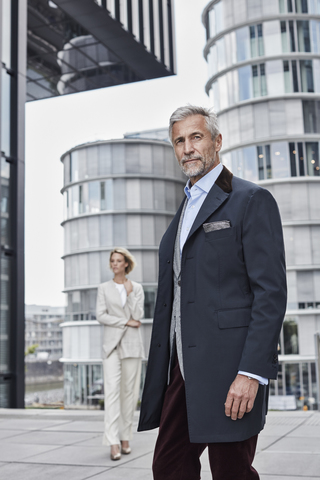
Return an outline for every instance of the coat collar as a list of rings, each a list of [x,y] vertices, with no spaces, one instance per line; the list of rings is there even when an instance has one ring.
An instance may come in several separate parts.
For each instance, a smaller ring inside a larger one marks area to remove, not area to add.
[[[232,190],[232,180],[233,174],[223,165],[223,170],[209,192],[194,222],[187,238],[187,240],[191,237],[196,230],[204,223],[207,218],[219,208],[221,204],[225,202],[229,195]]]
[[[223,169],[215,183],[210,190],[196,218],[188,236],[187,240],[224,201],[228,198],[230,193],[232,190],[232,180],[233,174],[223,165]],[[161,242],[162,246],[164,246],[169,258],[173,258],[174,251],[174,244],[177,232],[179,221],[186,198],[184,198],[179,208],[167,230]]]

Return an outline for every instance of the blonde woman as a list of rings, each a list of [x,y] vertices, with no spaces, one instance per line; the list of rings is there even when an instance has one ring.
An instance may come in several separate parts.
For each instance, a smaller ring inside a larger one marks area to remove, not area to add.
[[[132,436],[132,421],[138,398],[141,369],[141,360],[144,355],[144,350],[140,330],[141,322],[144,312],[144,293],[141,285],[125,277],[135,268],[135,259],[129,251],[120,247],[112,250],[110,254],[110,267],[114,274],[113,279],[99,286],[97,298],[97,320],[104,325],[103,350],[105,429],[102,444],[111,446],[110,456],[112,460],[119,460],[122,454],[129,454],[131,450],[129,442]]]

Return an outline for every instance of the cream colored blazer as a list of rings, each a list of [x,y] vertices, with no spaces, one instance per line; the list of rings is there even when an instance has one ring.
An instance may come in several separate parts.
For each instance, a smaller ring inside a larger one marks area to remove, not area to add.
[[[102,284],[98,288],[96,315],[99,322],[104,325],[102,358],[107,358],[116,347],[119,349],[119,355],[121,359],[130,357],[141,358],[145,357],[140,328],[129,327],[125,325],[131,317],[135,320],[140,320],[144,314],[144,294],[142,286],[132,280],[133,290],[128,296],[124,308],[122,305],[120,294],[112,280]]]

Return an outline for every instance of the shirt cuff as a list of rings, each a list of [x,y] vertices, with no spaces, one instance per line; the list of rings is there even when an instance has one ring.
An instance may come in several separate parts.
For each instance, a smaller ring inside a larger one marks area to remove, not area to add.
[[[249,372],[240,371],[237,373],[248,377],[249,377],[253,378],[259,381],[259,384],[264,385],[268,385],[268,379],[255,374],[247,373]]]

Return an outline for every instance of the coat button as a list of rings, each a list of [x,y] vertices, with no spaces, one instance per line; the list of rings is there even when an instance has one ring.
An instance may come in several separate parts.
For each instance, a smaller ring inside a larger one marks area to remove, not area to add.
[[[158,347],[161,347],[161,344],[157,344]]]
[[[164,303],[163,306],[166,307],[167,305],[168,304]]]
[[[171,263],[170,260],[167,260],[167,263],[170,264]]]
[[[178,280],[178,286],[181,286],[181,280]]]

